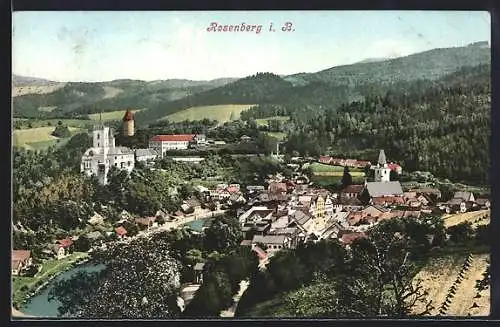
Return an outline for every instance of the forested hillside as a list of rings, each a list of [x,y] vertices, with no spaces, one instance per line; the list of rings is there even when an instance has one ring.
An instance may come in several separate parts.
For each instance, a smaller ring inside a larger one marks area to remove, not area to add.
[[[77,83],[73,82],[67,83],[61,88],[47,94],[25,94],[13,98],[14,117],[74,118],[93,113],[121,110],[125,108],[139,109],[153,107],[159,103],[167,103],[193,94],[222,86],[235,79],[219,79],[211,81],[167,80],[149,82],[134,80],[117,80],[109,82],[95,83]],[[53,108],[49,111],[42,109],[48,107]]]
[[[206,81],[170,80],[149,82],[133,80],[120,80],[98,83],[69,83],[51,93],[45,94],[27,94],[14,97],[14,117],[27,117],[68,118],[81,117],[91,113],[121,110],[125,108],[146,109],[137,115],[137,122],[142,125],[147,125],[170,114],[195,106],[231,104],[261,104],[263,109],[259,118],[270,112],[288,113],[301,110],[314,111],[317,106],[321,109],[340,106],[343,102],[362,101],[367,97],[384,94],[388,91],[397,88],[405,90],[408,84],[418,80],[436,80],[463,67],[473,66],[490,63],[490,49],[481,44],[472,46],[436,49],[404,57],[377,62],[365,62],[335,67],[315,73],[304,73],[281,77],[270,73],[261,73],[238,80],[229,78]]]
[[[363,101],[344,104],[339,107],[309,108],[291,113],[292,132],[288,136],[286,147],[288,152],[296,151],[303,154],[317,155],[329,152],[336,155],[346,156],[359,154],[363,150],[376,154],[378,149],[384,149],[390,159],[401,162],[406,170],[429,170],[438,176],[480,184],[487,184],[489,180],[489,156],[491,94],[490,65],[481,65],[473,68],[464,68],[437,81],[420,81],[413,84],[406,84],[404,89],[399,88],[386,92],[384,96],[375,95],[368,97]],[[363,159],[376,160],[375,156]]]

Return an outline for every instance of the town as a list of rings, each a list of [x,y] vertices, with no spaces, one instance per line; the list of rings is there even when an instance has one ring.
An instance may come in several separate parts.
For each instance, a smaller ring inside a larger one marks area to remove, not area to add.
[[[72,256],[76,248],[89,252],[104,250],[112,243],[125,244],[135,239],[186,226],[195,234],[203,233],[214,218],[229,213],[236,215],[241,232],[240,246],[248,247],[259,260],[259,269],[264,270],[272,257],[281,250],[298,248],[301,244],[316,243],[322,240],[335,240],[348,249],[355,240],[365,238],[368,230],[383,221],[399,218],[411,217],[421,219],[435,215],[454,215],[477,212],[472,224],[488,222],[490,202],[486,197],[477,197],[471,192],[463,191],[456,192],[444,199],[439,188],[402,186],[400,180],[404,167],[388,160],[382,148],[374,165],[368,160],[334,158],[329,156],[309,157],[290,157],[288,163],[278,149],[270,158],[287,169],[288,175],[281,171],[265,176],[264,183],[243,185],[232,181],[222,182],[209,187],[194,183],[192,195],[184,199],[178,208],[170,212],[162,207],[152,216],[139,216],[123,211],[119,220],[110,225],[105,223],[105,217],[96,212],[87,220],[87,234],[70,235],[46,245],[43,256],[62,260]],[[215,142],[202,134],[184,134],[154,135],[149,141],[149,147],[133,149],[116,144],[113,129],[98,122],[92,132],[92,147],[87,149],[81,159],[80,173],[96,178],[101,185],[109,184],[108,174],[114,169],[130,174],[137,165],[153,171],[157,161],[167,159],[190,165],[204,165],[203,157],[184,156],[178,155],[178,151],[208,147]],[[306,171],[312,165],[335,168],[342,173],[341,187],[334,191],[315,185]],[[38,274],[43,270],[43,264],[34,265],[31,249],[14,249],[12,253],[12,275],[18,276]],[[181,309],[188,305],[202,281],[203,262],[192,267],[193,279],[184,286],[183,297],[179,297]],[[135,132],[133,111],[127,110],[123,118],[121,134],[133,139]],[[362,183],[353,184],[349,169],[366,171]],[[433,247],[435,235],[427,234],[428,242]],[[250,138],[244,134],[239,138],[244,142],[248,142]],[[169,156],[170,151],[176,151],[176,156]]]

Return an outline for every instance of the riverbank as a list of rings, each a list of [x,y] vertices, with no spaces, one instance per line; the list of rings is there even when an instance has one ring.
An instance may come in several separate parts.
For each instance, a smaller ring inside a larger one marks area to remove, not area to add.
[[[60,274],[75,266],[88,262],[89,254],[85,252],[76,252],[60,260],[54,259],[49,259],[42,264],[42,269],[33,277],[17,276],[13,276],[12,281],[12,306],[18,310],[22,310],[23,306],[34,296],[40,292],[53,279]]]

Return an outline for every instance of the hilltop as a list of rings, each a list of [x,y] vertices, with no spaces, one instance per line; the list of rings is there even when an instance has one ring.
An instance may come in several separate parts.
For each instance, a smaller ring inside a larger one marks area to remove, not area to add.
[[[269,73],[261,73],[241,79],[225,78],[208,81],[194,81],[179,79],[153,81],[127,80],[94,83],[72,82],[61,84],[52,92],[46,92],[35,94],[25,94],[14,97],[14,117],[67,118],[76,118],[99,112],[123,110],[124,108],[143,109],[137,116],[138,124],[145,125],[152,123],[166,116],[192,107],[230,104],[235,105],[255,104],[268,105],[278,104],[286,107],[287,111],[294,111],[311,105],[322,106],[326,104],[334,107],[353,101],[361,101],[370,95],[384,93],[397,85],[420,80],[436,80],[461,68],[491,63],[490,49],[482,41],[465,47],[441,48],[393,59],[369,60],[350,65],[337,66],[314,73],[303,73],[284,76],[280,76]]]

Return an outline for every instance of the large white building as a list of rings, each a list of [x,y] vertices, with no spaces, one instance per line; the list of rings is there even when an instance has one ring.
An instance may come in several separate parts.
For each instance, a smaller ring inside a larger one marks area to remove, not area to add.
[[[81,161],[81,172],[84,172],[88,177],[93,175],[97,176],[101,184],[108,184],[107,175],[111,167],[127,170],[129,173],[133,170],[135,161],[134,152],[127,147],[115,146],[115,139],[111,128],[101,125],[94,127],[93,133],[93,147],[86,150]]]
[[[162,158],[164,157],[166,152],[170,150],[184,150],[188,149],[190,144],[206,144],[206,139],[204,134],[176,134],[174,135],[157,135],[151,138],[149,142],[149,148],[155,150],[160,156]]]

